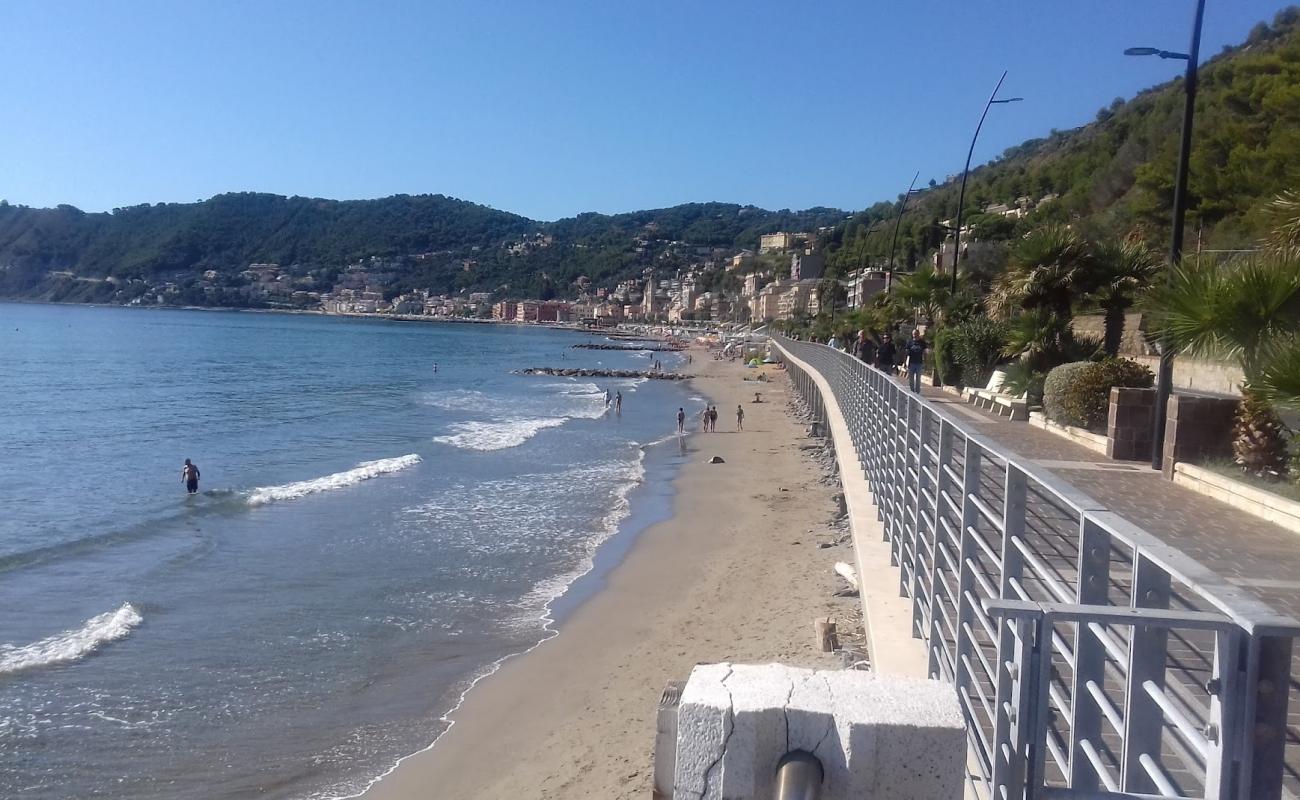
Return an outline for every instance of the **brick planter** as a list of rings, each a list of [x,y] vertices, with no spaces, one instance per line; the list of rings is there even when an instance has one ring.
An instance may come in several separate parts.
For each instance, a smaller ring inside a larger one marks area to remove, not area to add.
[[[1156,395],[1155,389],[1112,387],[1110,394],[1106,453],[1109,458],[1120,460],[1143,460],[1152,458],[1152,433]]]
[[[1231,455],[1231,435],[1240,399],[1233,397],[1185,394],[1173,394],[1169,400],[1164,447],[1162,471],[1166,478],[1173,479],[1175,463],[1227,456]]]

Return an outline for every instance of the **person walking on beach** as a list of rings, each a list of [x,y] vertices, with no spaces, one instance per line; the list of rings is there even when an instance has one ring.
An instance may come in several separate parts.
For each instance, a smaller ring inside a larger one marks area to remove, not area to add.
[[[718,415],[717,409],[714,405],[709,408],[709,428],[710,432],[716,432],[716,426]]]
[[[911,339],[904,347],[906,367],[910,389],[914,392],[919,394],[921,390],[921,374],[924,363],[924,356],[929,344],[922,337],[919,328],[913,330]]]
[[[736,411],[736,431],[743,431],[743,424],[744,414],[743,407],[738,404]]]
[[[886,333],[882,335],[881,344],[877,347],[875,365],[881,370],[889,374],[894,374],[897,352],[897,346],[893,343],[891,335]]]
[[[184,462],[181,473],[182,482],[186,485],[188,495],[197,493],[200,475],[199,469],[187,458]]]
[[[707,406],[701,411],[700,420],[701,418],[701,429],[704,433],[709,431],[709,410]]]
[[[677,431],[679,436],[684,434],[684,425],[686,416],[683,408],[679,407],[677,414]]]

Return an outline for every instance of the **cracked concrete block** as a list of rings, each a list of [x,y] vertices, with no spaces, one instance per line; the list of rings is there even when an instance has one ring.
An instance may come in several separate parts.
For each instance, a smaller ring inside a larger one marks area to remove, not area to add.
[[[853,671],[818,671],[780,666],[723,664],[696,666],[683,690],[679,710],[674,797],[683,800],[771,797],[778,763],[785,754],[797,750],[809,751],[821,761],[824,774],[822,797],[826,800],[876,798],[895,800],[958,798],[962,797],[966,747],[963,719],[951,684]]]

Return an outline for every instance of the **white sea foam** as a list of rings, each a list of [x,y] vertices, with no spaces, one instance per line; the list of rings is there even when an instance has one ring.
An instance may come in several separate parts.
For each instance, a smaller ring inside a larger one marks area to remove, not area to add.
[[[13,673],[35,668],[80,660],[105,644],[125,637],[142,621],[142,617],[130,603],[125,603],[118,609],[92,617],[79,628],[61,633],[24,646],[0,643],[0,675]]]
[[[511,448],[522,444],[542,430],[564,425],[566,417],[547,417],[531,419],[516,419],[493,422],[472,421],[457,423],[450,426],[452,433],[445,435],[434,437],[433,441],[465,449],[489,451]]]
[[[421,458],[415,454],[409,454],[400,457],[364,462],[349,470],[310,480],[296,482],[282,485],[256,488],[249,494],[247,502],[251,505],[260,505],[276,501],[296,499],[312,494],[351,486],[378,476],[402,470],[420,462]]]

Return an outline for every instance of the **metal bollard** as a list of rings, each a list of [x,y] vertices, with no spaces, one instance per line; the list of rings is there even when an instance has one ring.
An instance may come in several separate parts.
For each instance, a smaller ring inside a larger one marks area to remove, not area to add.
[[[802,750],[798,750],[785,754],[778,764],[774,796],[776,800],[817,800],[824,777],[822,763],[812,754]]]

